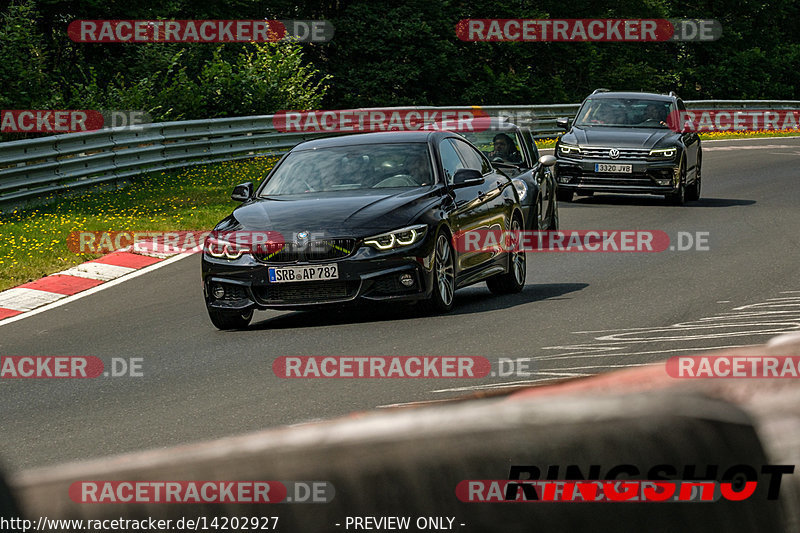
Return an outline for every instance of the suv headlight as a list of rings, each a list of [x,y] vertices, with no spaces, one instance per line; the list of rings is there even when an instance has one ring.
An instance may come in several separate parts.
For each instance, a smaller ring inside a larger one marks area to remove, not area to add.
[[[519,201],[521,204],[526,197],[528,193],[528,185],[524,180],[520,179],[513,179],[512,182],[517,192],[519,199]]]
[[[364,244],[381,251],[385,251],[411,245],[421,240],[424,236],[427,230],[427,226],[423,224],[408,227],[366,238]]]
[[[560,154],[565,155],[579,155],[582,153],[580,147],[576,145],[571,145],[561,143],[558,148]]]
[[[677,148],[673,148],[659,149],[654,149],[649,152],[650,157],[655,157],[667,159],[671,159],[674,158],[677,152]]]

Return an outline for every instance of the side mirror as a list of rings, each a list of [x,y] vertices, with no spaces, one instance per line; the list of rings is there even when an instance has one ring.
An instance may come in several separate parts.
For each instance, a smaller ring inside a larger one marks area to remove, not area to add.
[[[249,200],[252,196],[252,190],[253,186],[252,182],[247,182],[235,186],[231,195],[231,199],[235,201],[243,202]]]
[[[463,168],[457,170],[453,178],[453,185],[457,187],[479,185],[485,182],[485,180],[479,170]]]
[[[568,131],[570,126],[570,119],[565,117],[561,117],[556,119],[556,126],[566,131]]]
[[[543,155],[538,160],[540,164],[547,167],[551,167],[555,165],[557,161],[555,157],[552,155]]]

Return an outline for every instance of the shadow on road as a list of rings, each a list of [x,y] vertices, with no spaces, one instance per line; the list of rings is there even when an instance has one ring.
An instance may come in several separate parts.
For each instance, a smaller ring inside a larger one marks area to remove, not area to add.
[[[639,195],[612,195],[596,194],[590,197],[576,197],[572,204],[577,206],[582,205],[626,205],[649,206],[647,205],[673,207],[664,198],[659,196]],[[687,202],[684,207],[688,208],[697,207],[720,207],[747,206],[755,204],[756,200],[738,199],[714,198],[702,198],[701,196],[700,200]],[[571,205],[562,203],[561,202],[560,207]]]
[[[366,303],[362,305],[345,306],[292,312],[252,323],[249,330],[304,328],[343,324],[353,324],[426,318],[434,318],[440,315],[425,314],[418,306],[403,303],[385,304],[373,303]],[[489,292],[485,285],[480,284],[457,292],[453,311],[440,317],[455,316],[510,308],[529,303],[557,298],[587,288],[587,283],[565,283],[563,284],[527,284],[521,293],[511,295],[497,296]]]

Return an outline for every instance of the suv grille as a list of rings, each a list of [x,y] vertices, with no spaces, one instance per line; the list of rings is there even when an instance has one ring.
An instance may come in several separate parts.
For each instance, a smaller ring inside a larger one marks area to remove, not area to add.
[[[335,239],[315,240],[303,245],[296,243],[288,243],[279,251],[271,254],[263,253],[253,254],[256,260],[263,263],[292,263],[302,261],[325,261],[344,258],[352,254],[355,249],[356,240],[351,238],[339,238]]]
[[[601,159],[605,159],[617,161],[622,160],[643,160],[647,158],[649,154],[649,149],[618,149],[619,153],[619,157],[611,159],[609,152],[612,148],[586,148],[582,147],[581,151],[584,158]]]

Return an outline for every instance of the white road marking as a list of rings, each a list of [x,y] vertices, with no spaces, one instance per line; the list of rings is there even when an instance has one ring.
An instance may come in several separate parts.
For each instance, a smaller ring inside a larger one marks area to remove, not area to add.
[[[173,257],[143,268],[124,276],[71,296],[66,297],[23,314],[7,318],[0,322],[0,327],[35,315],[74,301],[112,287],[129,280],[151,272],[159,268],[163,267],[190,256],[192,254],[180,254]],[[0,307],[6,307],[1,304]]]
[[[106,264],[93,262],[87,262],[56,274],[60,275],[67,275],[85,278],[105,281],[109,281],[130,273],[136,270],[135,268],[126,267]]]
[[[0,295],[0,308],[2,308],[25,312],[61,299],[65,297],[66,295],[34,289],[17,287],[3,291]],[[0,323],[1,324],[15,317],[11,317]]]

